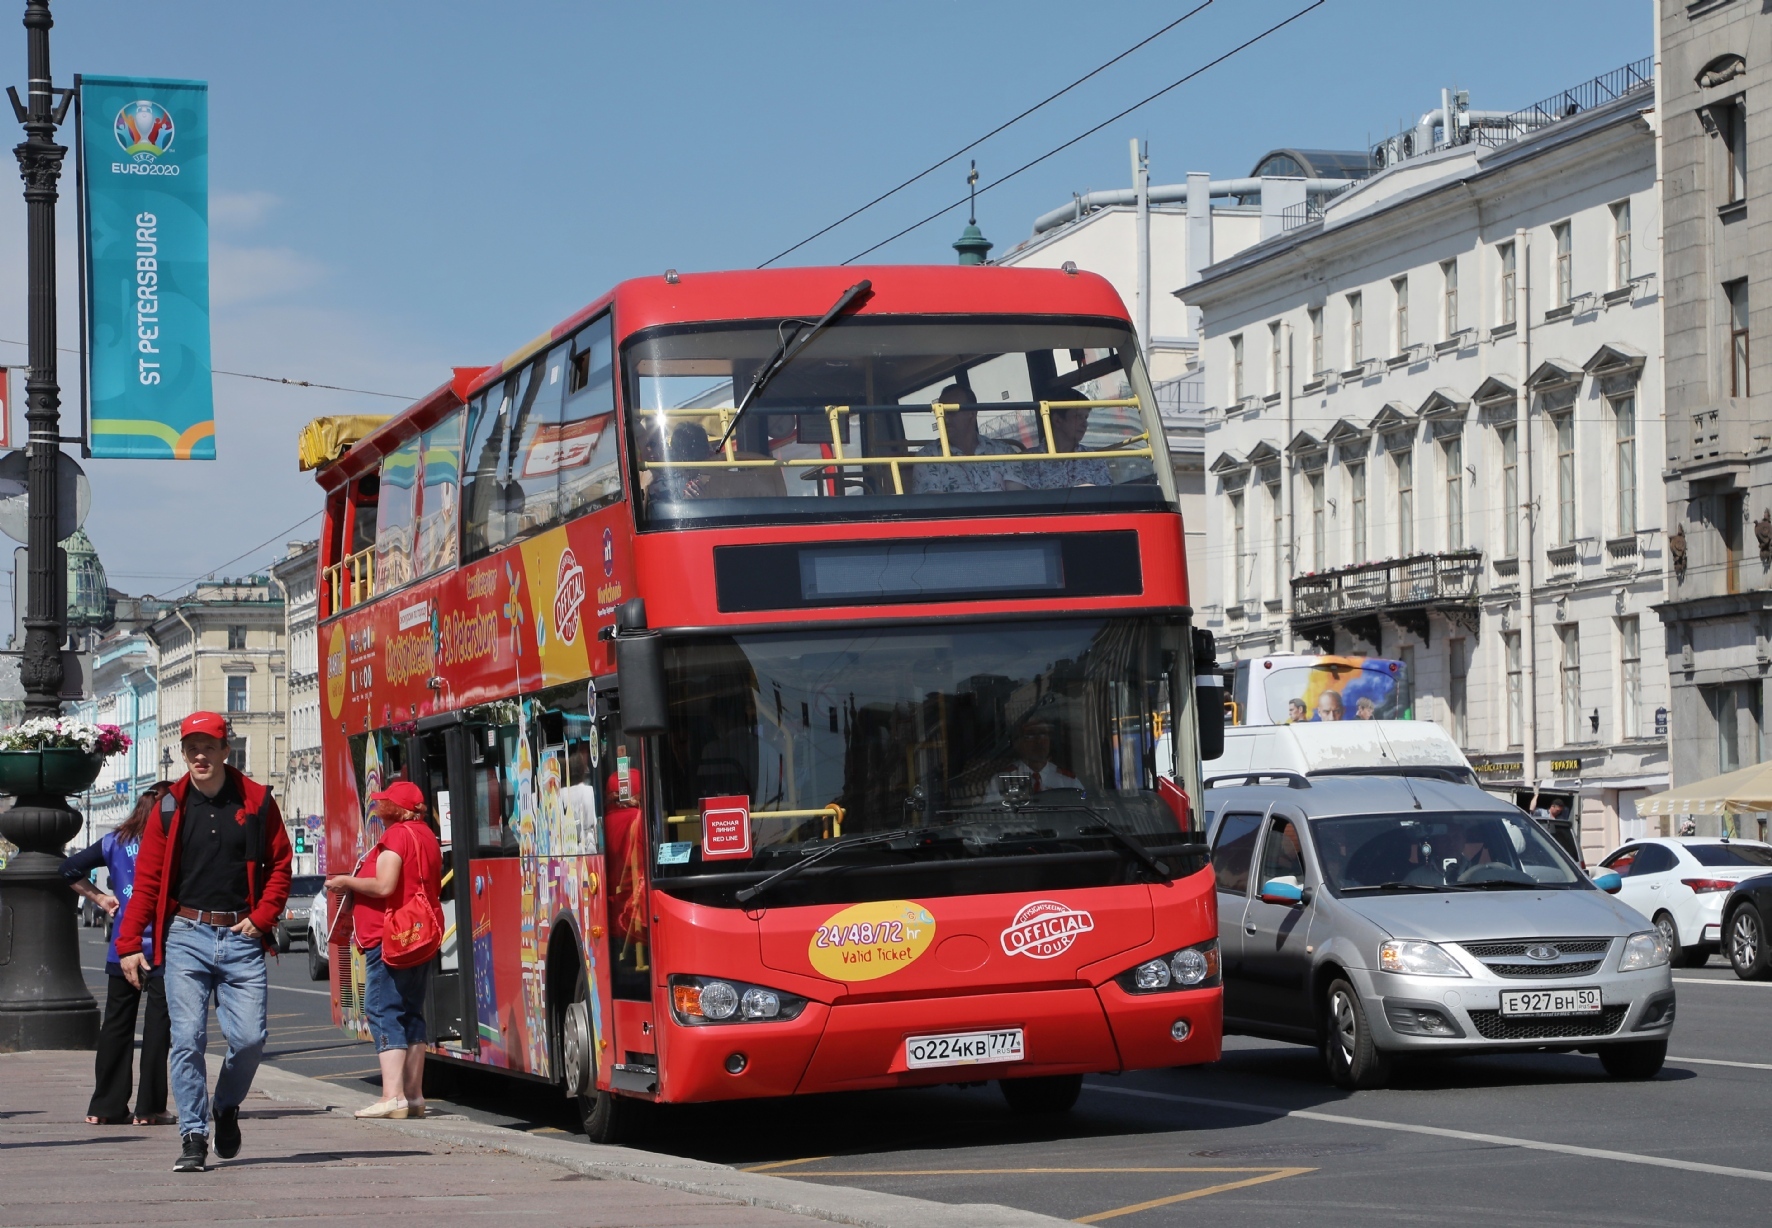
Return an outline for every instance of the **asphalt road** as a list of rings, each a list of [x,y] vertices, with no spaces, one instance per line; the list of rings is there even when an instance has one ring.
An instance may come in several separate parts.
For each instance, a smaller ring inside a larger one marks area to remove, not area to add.
[[[811,1181],[841,1183],[950,1202],[997,1202],[1079,1221],[1146,1225],[1307,1223],[1313,1227],[1436,1222],[1529,1225],[1759,1224],[1772,1191],[1772,1142],[1764,1097],[1772,1082],[1772,984],[1745,984],[1715,959],[1709,967],[1676,972],[1680,1011],[1669,1064],[1646,1084],[1613,1082],[1594,1058],[1572,1055],[1466,1058],[1400,1068],[1393,1089],[1347,1094],[1326,1082],[1314,1050],[1234,1038],[1217,1066],[1091,1079],[1076,1110],[1054,1121],[1032,1121],[1011,1115],[993,1086],[862,1094],[677,1109],[661,1117],[640,1145]],[[375,1054],[331,1028],[324,987],[309,981],[300,947],[272,966],[270,1061],[294,1072],[373,1090]],[[575,1137],[576,1119],[556,1091],[518,1082],[478,1076],[456,1084],[447,1104],[469,1117],[534,1132]],[[102,948],[96,931],[83,931],[89,980],[103,999]]]

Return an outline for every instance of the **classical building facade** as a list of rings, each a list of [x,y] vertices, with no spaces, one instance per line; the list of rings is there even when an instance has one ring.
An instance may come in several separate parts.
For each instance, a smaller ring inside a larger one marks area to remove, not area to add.
[[[273,565],[270,572],[283,595],[287,668],[286,782],[282,802],[283,814],[292,831],[302,830],[304,851],[295,856],[296,873],[323,873],[320,835],[323,825],[323,777],[321,767],[320,694],[318,685],[317,612],[317,542],[291,542],[286,557]]]
[[[288,696],[286,686],[284,605],[281,593],[266,574],[239,579],[201,582],[145,629],[156,648],[159,665],[158,727],[160,765],[173,777],[183,772],[179,743],[180,722],[193,711],[208,710],[224,713],[230,724],[233,764],[283,797],[286,777]]]
[[[1665,263],[1665,370],[1668,441],[1667,517],[1673,536],[1668,601],[1661,607],[1671,674],[1672,776],[1677,786],[1761,761],[1769,752],[1765,690],[1772,667],[1772,362],[1772,347],[1749,343],[1772,304],[1772,219],[1765,208],[1772,183],[1772,15],[1748,0],[1658,0]]]
[[[1203,310],[1210,479],[1208,597],[1199,603],[1227,658],[1293,650],[1377,654],[1408,662],[1414,717],[1443,722],[1496,791],[1548,789],[1581,795],[1584,845],[1593,853],[1639,828],[1634,800],[1667,784],[1666,668],[1660,651],[1664,530],[1659,215],[1652,83],[1647,60],[1517,113],[1433,111],[1422,121],[1430,139],[1379,147],[1385,169],[1175,292]]]
[[[140,793],[160,778],[155,652],[149,637],[137,630],[123,629],[98,641],[90,650],[92,688],[88,697],[71,706],[75,719],[118,726],[133,740],[130,749],[105,761],[97,780],[79,804],[87,819],[83,844],[120,825],[129,816]]]

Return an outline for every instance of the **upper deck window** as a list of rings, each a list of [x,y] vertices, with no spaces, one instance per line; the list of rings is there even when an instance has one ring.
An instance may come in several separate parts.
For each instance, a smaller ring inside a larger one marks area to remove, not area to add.
[[[469,560],[621,497],[613,418],[612,328],[607,314],[568,340],[532,360],[480,395],[471,405],[465,465],[463,553]]]
[[[417,563],[419,575],[427,575],[454,565],[457,558],[457,517],[464,412],[459,410],[422,435],[422,492],[417,534]]]
[[[1155,402],[1131,332],[1123,323],[1096,319],[901,316],[844,319],[823,332],[768,384],[734,423],[735,387],[741,391],[797,322],[752,322],[655,330],[625,347],[624,366],[643,526],[676,527],[749,521],[826,520],[1161,508],[1174,505],[1173,482]]]
[[[414,578],[413,541],[417,504],[417,486],[421,441],[416,436],[401,444],[383,459],[380,470],[380,494],[376,520],[375,563],[376,590],[381,591],[405,584]]]

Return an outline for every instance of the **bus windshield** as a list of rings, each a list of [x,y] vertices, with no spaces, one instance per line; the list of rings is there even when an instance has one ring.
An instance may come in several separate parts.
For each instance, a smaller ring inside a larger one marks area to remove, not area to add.
[[[1176,733],[1190,697],[1185,625],[1155,618],[1100,618],[697,638],[666,649],[670,726],[661,743],[660,772],[668,829],[661,839],[660,873],[701,865],[701,812],[708,799],[749,798],[755,869],[794,861],[807,844],[910,828],[993,855],[1100,846],[1114,828],[1148,842],[1179,837],[1178,820],[1159,795],[1159,778],[1193,779],[1193,741]],[[746,869],[747,862],[710,862],[706,868]]]
[[[1152,393],[1130,330],[1114,321],[901,316],[841,319],[820,334],[769,382],[735,421],[734,407],[758,369],[800,322],[770,321],[652,330],[626,345],[624,365],[641,524],[653,528],[715,523],[1163,508],[1174,501],[1173,481]]]

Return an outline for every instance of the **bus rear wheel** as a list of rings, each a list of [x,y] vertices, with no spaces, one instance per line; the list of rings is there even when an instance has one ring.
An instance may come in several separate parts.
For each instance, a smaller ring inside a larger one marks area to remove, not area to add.
[[[999,1080],[999,1087],[1010,1108],[1018,1114],[1050,1114],[1066,1112],[1075,1105],[1083,1085],[1083,1075],[1042,1076]]]

